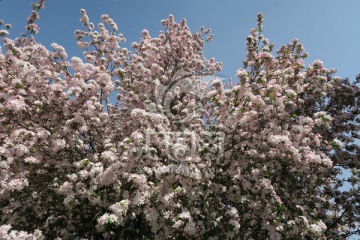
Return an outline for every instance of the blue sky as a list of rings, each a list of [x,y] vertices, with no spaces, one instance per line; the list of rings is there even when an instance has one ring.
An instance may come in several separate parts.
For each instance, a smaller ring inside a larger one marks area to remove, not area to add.
[[[79,9],[85,8],[94,24],[98,22],[101,14],[107,13],[117,22],[119,29],[127,39],[125,46],[129,48],[131,43],[140,39],[142,29],[148,29],[152,36],[156,36],[162,28],[160,21],[172,13],[179,22],[183,18],[187,18],[191,31],[197,31],[202,25],[211,28],[216,37],[205,48],[206,58],[214,57],[223,63],[223,70],[220,74],[227,77],[234,77],[237,69],[241,67],[245,54],[245,39],[250,29],[256,26],[256,14],[261,11],[265,16],[264,29],[264,34],[274,44],[276,50],[281,44],[285,44],[297,37],[310,55],[307,64],[317,59],[323,60],[326,68],[337,68],[337,76],[353,78],[360,72],[359,60],[360,56],[359,40],[360,36],[360,16],[358,12],[360,8],[360,1],[356,0],[339,1],[333,0],[305,0],[301,1],[291,0],[177,0],[57,0],[47,0],[45,7],[40,13],[40,32],[37,37],[37,41],[42,43],[49,47],[53,41],[65,47],[70,56],[82,54],[77,48],[73,35],[74,30],[81,28]],[[10,36],[15,37],[24,31],[25,22],[30,12],[31,0],[1,0],[0,5],[0,18],[13,25]]]
[[[112,0],[47,0],[45,7],[40,13],[39,25],[41,30],[37,36],[37,40],[50,48],[51,43],[56,42],[64,47],[70,56],[81,56],[81,51],[76,48],[76,44],[73,34],[75,30],[81,28],[79,12],[81,8],[86,9],[91,21],[95,23],[99,23],[101,14],[107,14],[114,19],[127,40],[124,46],[130,49],[131,42],[139,41],[142,29],[149,29],[151,36],[157,36],[162,27],[160,21],[170,14],[174,15],[177,22],[186,17],[190,28],[194,33],[202,26],[212,29],[215,38],[205,47],[205,54],[207,58],[214,57],[223,63],[223,71],[218,75],[228,78],[235,78],[236,70],[242,67],[242,63],[245,56],[245,40],[251,28],[256,27],[256,15],[260,12],[264,14],[264,35],[275,45],[275,49],[289,42],[294,38],[298,38],[310,55],[306,63],[319,59],[323,61],[326,68],[334,68],[338,70],[336,75],[354,80],[356,75],[360,73],[360,47],[359,43],[360,35],[360,0],[339,1],[335,0],[235,0]],[[10,37],[17,37],[23,32],[26,20],[31,10],[30,8],[32,0],[0,0],[0,19],[13,25]],[[346,172],[344,176],[350,174]]]

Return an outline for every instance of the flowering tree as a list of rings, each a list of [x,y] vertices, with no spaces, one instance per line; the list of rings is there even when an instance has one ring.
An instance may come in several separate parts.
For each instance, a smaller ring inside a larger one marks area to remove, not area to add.
[[[96,29],[84,10],[80,10],[83,29],[75,31],[77,46],[84,50],[84,56],[69,58],[64,48],[54,43],[51,50],[36,42],[34,37],[39,29],[35,22],[45,0],[40,0],[33,8],[26,27],[27,33],[14,40],[7,38],[8,23],[0,33],[3,38],[4,52],[0,56],[0,239],[298,239],[343,239],[359,232],[360,209],[359,204],[359,145],[355,142],[359,137],[359,87],[354,83],[333,76],[334,71],[324,68],[322,61],[316,61],[306,68],[303,61],[307,56],[301,44],[295,39],[272,55],[273,46],[262,34],[262,15],[258,15],[258,25],[247,38],[247,55],[242,68],[237,73],[239,82],[225,86],[217,79],[207,82],[202,79],[221,70],[221,63],[204,58],[202,50],[205,41],[211,40],[210,30],[201,28],[199,32],[191,33],[184,19],[178,24],[172,16],[161,22],[165,29],[158,37],[153,37],[144,29],[140,43],[132,43],[133,53],[119,45],[124,39],[113,20],[104,14]],[[343,169],[351,171],[351,176],[344,179],[338,176]],[[346,180],[352,186],[343,191],[341,187]]]

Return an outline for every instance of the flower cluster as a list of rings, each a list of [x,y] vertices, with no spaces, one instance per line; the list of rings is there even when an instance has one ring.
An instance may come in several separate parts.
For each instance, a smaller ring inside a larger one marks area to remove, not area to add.
[[[237,71],[238,83],[225,86],[217,78],[206,85],[201,79],[221,70],[221,63],[205,58],[202,50],[205,43],[214,37],[203,27],[196,33],[191,32],[184,19],[178,24],[172,15],[161,22],[165,29],[156,37],[151,37],[147,30],[143,30],[140,42],[132,44],[133,53],[120,45],[125,41],[114,20],[104,14],[96,28],[82,8],[80,12],[83,30],[75,30],[76,45],[84,51],[84,56],[69,58],[65,48],[55,43],[51,44],[51,50],[36,42],[38,11],[44,6],[44,0],[39,0],[28,19],[27,34],[18,39],[3,38],[4,51],[0,56],[0,239],[327,239],[340,239],[359,232],[359,145],[355,142],[359,137],[360,90],[357,84],[333,76],[334,71],[325,68],[320,60],[305,67],[304,60],[307,55],[296,38],[273,54],[273,46],[262,34],[262,15],[258,15],[258,25],[247,38],[247,55],[243,67]],[[338,178],[341,168],[353,171],[348,179]],[[346,181],[352,184],[349,190],[341,191],[341,186]],[[223,147],[215,146],[220,135]],[[5,38],[6,30],[0,30],[0,36]],[[109,101],[110,96],[117,95],[116,101]]]

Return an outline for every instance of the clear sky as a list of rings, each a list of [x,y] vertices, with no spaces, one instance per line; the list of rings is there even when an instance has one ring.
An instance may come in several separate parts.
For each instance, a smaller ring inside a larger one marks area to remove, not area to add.
[[[82,26],[79,20],[81,7],[86,9],[91,21],[97,24],[100,20],[101,14],[107,14],[114,19],[127,40],[124,46],[130,49],[131,42],[139,41],[142,29],[149,29],[151,36],[156,36],[163,28],[160,22],[170,14],[174,15],[177,22],[186,17],[190,28],[194,33],[202,26],[212,29],[215,38],[205,47],[205,54],[207,58],[214,57],[223,63],[223,70],[219,75],[226,78],[235,78],[236,70],[240,68],[245,55],[245,40],[251,28],[256,27],[256,15],[260,12],[264,14],[264,35],[274,44],[276,50],[281,45],[289,42],[294,38],[298,38],[310,55],[306,63],[319,59],[323,61],[326,68],[334,68],[338,70],[336,75],[354,80],[356,75],[360,73],[360,0],[220,0],[59,0],[46,0],[45,9],[41,10],[39,22],[40,32],[37,36],[37,40],[50,48],[50,44],[55,42],[65,47],[69,56],[81,56],[81,51],[77,49],[73,33]],[[0,0],[0,19],[13,25],[10,37],[20,36],[20,33],[25,31],[24,26],[31,10],[30,6],[33,0]],[[350,173],[345,172],[345,176]]]
[[[256,14],[261,11],[265,16],[264,27],[264,35],[274,44],[276,50],[281,44],[285,44],[297,37],[304,45],[306,50],[310,55],[307,64],[317,59],[323,60],[326,68],[337,68],[337,76],[353,78],[360,73],[360,47],[359,43],[360,35],[360,0],[301,0],[180,0],[55,0],[47,0],[45,7],[40,13],[40,32],[36,39],[49,47],[53,41],[65,47],[70,56],[82,54],[77,48],[73,35],[74,30],[81,28],[79,9],[85,7],[92,22],[97,23],[100,19],[100,15],[106,13],[116,21],[120,30],[127,39],[125,46],[129,48],[131,43],[140,39],[142,29],[148,29],[152,36],[156,36],[162,28],[160,21],[172,13],[179,22],[183,18],[187,18],[191,31],[197,31],[202,25],[212,29],[215,36],[205,49],[206,58],[214,57],[223,63],[223,70],[220,75],[228,77],[234,77],[237,69],[241,67],[245,54],[245,39],[250,29],[256,26]],[[15,37],[24,31],[25,22],[30,12],[30,5],[33,0],[0,0],[0,18],[13,25],[10,36]]]

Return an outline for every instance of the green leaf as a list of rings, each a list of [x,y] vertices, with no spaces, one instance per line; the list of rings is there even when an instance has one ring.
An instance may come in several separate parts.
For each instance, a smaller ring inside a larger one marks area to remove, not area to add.
[[[90,163],[90,160],[86,159],[84,159],[83,163],[86,168]]]
[[[24,88],[22,87],[24,86],[20,83],[16,83],[15,88],[20,89]]]

